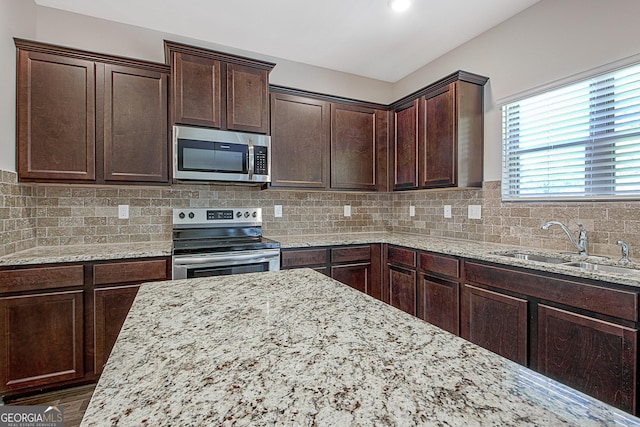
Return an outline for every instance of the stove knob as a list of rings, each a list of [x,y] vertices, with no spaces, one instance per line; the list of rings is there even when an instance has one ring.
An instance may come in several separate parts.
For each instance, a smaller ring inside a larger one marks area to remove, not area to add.
[[[178,216],[179,216],[180,219],[184,219],[185,218],[185,214],[184,212],[180,212]]]
[[[246,219],[247,218],[251,215],[250,214],[247,210],[244,215]]]
[[[238,211],[236,214],[236,217],[239,218],[242,216],[242,213]]]
[[[196,215],[192,212],[188,212],[190,213],[188,215],[190,219],[193,219],[195,216]]]
[[[255,218],[257,217],[257,213],[255,210],[252,214],[252,217]]]

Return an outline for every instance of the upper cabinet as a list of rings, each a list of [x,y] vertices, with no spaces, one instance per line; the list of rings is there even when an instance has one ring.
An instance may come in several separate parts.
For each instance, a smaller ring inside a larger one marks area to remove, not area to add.
[[[176,43],[165,40],[166,57],[171,66],[171,111],[172,123],[267,134],[269,131],[269,98],[268,77],[275,64]]]
[[[117,182],[168,183],[167,93],[169,69],[165,65],[87,52],[39,43],[15,39],[18,54],[17,75],[17,166],[19,179],[23,181],[51,181],[113,183]]]
[[[386,159],[388,111],[386,107],[285,88],[271,86],[271,129],[273,158],[272,177],[272,187],[281,187],[356,190],[375,190],[384,185],[386,170],[383,165]]]
[[[394,104],[394,130],[391,154],[393,159],[394,177],[393,188],[397,190],[423,188],[456,187],[481,187],[483,178],[483,87],[488,79],[481,76],[459,71]]]

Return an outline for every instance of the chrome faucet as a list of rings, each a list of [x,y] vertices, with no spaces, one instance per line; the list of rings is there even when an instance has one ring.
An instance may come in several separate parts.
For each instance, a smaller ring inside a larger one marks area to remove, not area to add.
[[[616,244],[621,246],[622,254],[622,258],[618,261],[621,263],[625,264],[630,262],[629,258],[629,254],[630,246],[629,244],[623,241],[620,240],[616,242]]]
[[[565,225],[560,222],[556,221],[551,221],[544,224],[541,228],[547,231],[551,225],[556,225],[560,226],[567,235],[574,246],[579,252],[580,255],[586,256],[588,255],[587,250],[588,245],[586,231],[582,224],[577,224],[579,228],[579,237],[577,242],[571,231]]]

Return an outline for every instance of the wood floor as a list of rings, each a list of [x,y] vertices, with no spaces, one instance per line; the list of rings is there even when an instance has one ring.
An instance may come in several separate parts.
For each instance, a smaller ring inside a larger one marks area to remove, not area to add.
[[[62,390],[44,393],[40,394],[6,401],[5,405],[26,406],[32,405],[49,406],[62,406],[64,409],[64,427],[78,427],[80,424],[89,402],[95,388],[95,384],[91,384]]]

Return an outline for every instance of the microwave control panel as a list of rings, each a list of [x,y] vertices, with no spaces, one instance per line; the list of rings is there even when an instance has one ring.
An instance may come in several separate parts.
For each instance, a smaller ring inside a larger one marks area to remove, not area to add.
[[[254,149],[254,174],[261,175],[268,175],[267,153],[268,151],[267,147],[255,146]]]

